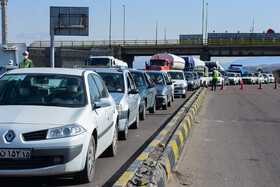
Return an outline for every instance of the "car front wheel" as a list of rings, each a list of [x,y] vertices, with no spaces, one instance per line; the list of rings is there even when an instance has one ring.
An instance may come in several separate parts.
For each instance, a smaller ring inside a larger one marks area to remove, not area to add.
[[[139,127],[139,111],[136,116],[136,120],[135,121],[132,125],[133,130],[134,129],[138,129]]]
[[[105,153],[106,155],[111,156],[115,156],[117,154],[118,140],[118,128],[116,124],[115,126],[113,137],[113,139],[111,144],[107,149]]]
[[[140,120],[145,120],[146,110],[146,102],[144,102],[142,112],[140,114]]]
[[[75,174],[75,178],[78,182],[83,183],[88,183],[93,181],[94,177],[96,164],[95,151],[96,151],[95,146],[95,141],[93,136],[92,135],[89,144],[87,153],[85,166],[84,170],[81,171]]]
[[[127,118],[125,126],[124,131],[120,131],[119,134],[119,138],[122,140],[127,140],[128,136],[128,120]]]
[[[153,106],[150,108],[149,109],[149,113],[155,113],[156,107],[156,100],[155,98]]]

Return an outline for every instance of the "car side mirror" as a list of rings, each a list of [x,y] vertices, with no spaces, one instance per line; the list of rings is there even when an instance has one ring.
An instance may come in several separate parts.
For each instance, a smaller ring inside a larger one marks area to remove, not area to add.
[[[148,86],[148,88],[154,88],[155,86],[155,84],[151,83],[149,83]]]
[[[93,111],[95,109],[106,107],[111,106],[111,105],[110,101],[106,98],[100,98],[100,99],[92,104]]]
[[[167,85],[172,85],[174,83],[172,82],[167,82]]]
[[[133,89],[129,91],[128,94],[138,94],[139,93],[138,89]]]

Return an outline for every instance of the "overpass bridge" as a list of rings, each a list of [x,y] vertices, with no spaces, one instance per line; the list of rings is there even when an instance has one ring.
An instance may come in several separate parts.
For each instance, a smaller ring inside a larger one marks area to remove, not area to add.
[[[151,56],[157,53],[166,52],[178,55],[200,55],[201,60],[210,61],[211,57],[231,57],[260,56],[280,56],[280,35],[275,33],[274,37],[248,37],[213,37],[208,34],[208,39],[204,40],[200,38],[187,38],[171,40],[113,40],[110,44],[108,40],[96,41],[55,41],[56,53],[56,66],[61,67],[71,67],[75,65],[83,65],[85,61],[90,55],[99,56],[112,56],[126,61],[131,68],[135,56]],[[49,51],[50,41],[34,41],[28,48],[29,51],[33,60],[38,62],[39,66],[49,66]],[[265,32],[263,36],[267,36]]]

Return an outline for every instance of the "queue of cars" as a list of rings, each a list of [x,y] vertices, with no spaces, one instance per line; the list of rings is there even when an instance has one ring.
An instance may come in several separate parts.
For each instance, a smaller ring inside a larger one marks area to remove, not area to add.
[[[52,68],[41,68],[19,69],[8,71],[0,77],[0,111],[1,115],[0,122],[0,176],[39,176],[69,174],[74,174],[75,179],[82,183],[91,182],[94,178],[96,160],[102,153],[114,157],[117,153],[119,139],[126,140],[128,136],[128,131],[130,127],[135,129],[139,128],[140,120],[145,120],[146,112],[153,113],[158,109],[167,110],[172,104],[175,95],[181,95],[184,99],[187,95],[187,89],[198,89],[206,77],[195,72],[185,72],[177,70],[153,71],[147,71],[119,68],[88,67],[80,69]],[[224,81],[224,77],[219,72],[218,86]],[[267,81],[271,81],[270,76],[266,75]],[[242,80],[238,79],[234,83],[238,83]],[[211,71],[209,81],[211,85]],[[244,80],[250,76],[243,76]],[[239,77],[234,73],[234,78]],[[228,75],[230,81],[231,74]],[[256,76],[252,73],[252,77]]]
[[[83,183],[91,182],[94,178],[96,160],[102,153],[114,157],[117,153],[119,139],[125,140],[129,137],[128,128],[139,128],[139,120],[145,120],[146,111],[152,113],[161,108],[165,110],[172,105],[175,95],[181,95],[184,99],[187,95],[188,84],[183,71],[147,71],[119,68],[86,67],[78,69],[56,68],[41,68],[19,69],[7,72],[0,77],[0,109],[1,115],[0,122],[1,126],[0,133],[0,176],[38,176],[68,174],[74,174],[75,179]]]
[[[256,73],[244,73],[242,77],[243,83],[246,84],[259,84],[260,82],[265,83],[273,83],[275,82],[275,78],[274,78],[273,74],[254,72]]]

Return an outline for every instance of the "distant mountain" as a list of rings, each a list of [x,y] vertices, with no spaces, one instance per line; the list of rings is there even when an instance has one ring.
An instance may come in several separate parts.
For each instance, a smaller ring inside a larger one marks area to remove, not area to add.
[[[228,69],[229,65],[232,64],[241,64],[244,66],[242,67],[254,66],[258,66],[263,65],[261,66],[268,65],[273,65],[271,64],[278,66],[276,65],[280,63],[280,57],[251,57],[253,58],[248,58],[234,61],[229,63],[221,63],[220,61],[220,64],[223,68]]]
[[[264,72],[271,72],[275,70],[280,69],[280,63],[276,64],[265,65],[253,66],[249,66],[243,67],[244,71],[252,71],[250,72],[257,71],[259,69],[260,69]]]

